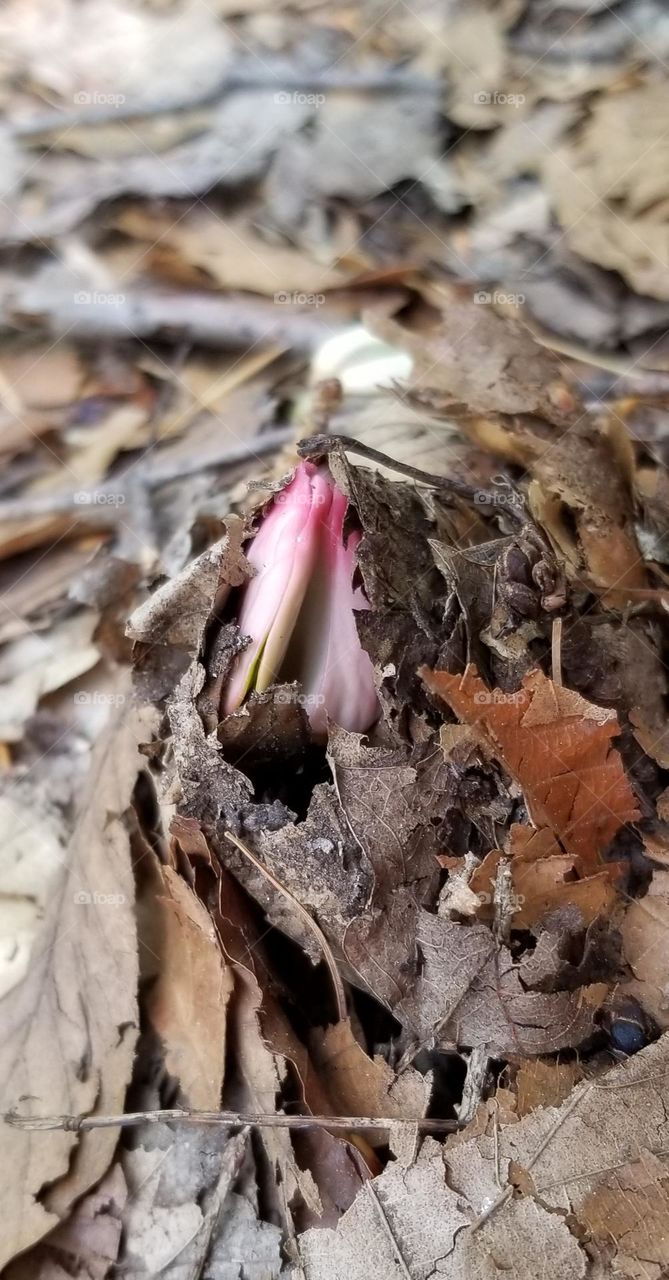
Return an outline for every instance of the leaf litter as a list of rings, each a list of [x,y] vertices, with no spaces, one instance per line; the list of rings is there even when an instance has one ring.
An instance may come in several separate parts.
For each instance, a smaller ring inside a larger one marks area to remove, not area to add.
[[[156,1275],[213,1279],[537,1275],[653,1277],[666,1269],[667,790],[666,647],[667,286],[661,61],[669,49],[661,5],[448,5],[442,12],[305,9],[64,1],[52,12],[33,0],[5,8],[0,82],[4,186],[0,233],[0,500],[3,855],[0,966],[3,1043],[3,1264],[9,1280]],[[341,539],[355,549],[354,614],[327,678],[306,656],[327,596],[311,579],[275,678],[224,715],[221,700],[248,640],[238,622],[257,528],[289,503],[295,467],[331,478],[348,503]],[[370,657],[376,722],[314,729],[314,699],[349,677],[361,650]]]

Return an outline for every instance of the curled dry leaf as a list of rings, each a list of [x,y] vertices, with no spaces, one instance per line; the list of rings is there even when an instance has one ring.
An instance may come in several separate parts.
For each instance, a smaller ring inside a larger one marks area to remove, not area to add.
[[[619,753],[610,743],[619,731],[616,712],[590,704],[576,692],[555,684],[538,669],[528,674],[517,692],[510,694],[487,688],[474,668],[469,666],[462,676],[423,669],[422,674],[430,690],[449,704],[461,720],[476,729],[482,748],[502,764],[521,787],[531,817],[537,828],[547,827],[575,859],[579,871],[586,874],[599,868],[604,852],[622,825],[639,818],[639,811]]]
[[[224,588],[241,584],[251,572],[241,551],[241,544],[244,534],[243,523],[238,517],[230,516],[226,523],[226,535],[189,564],[176,578],[170,580],[133,613],[127,627],[127,634],[133,641],[178,647],[192,653],[199,648],[213,604],[221,602],[217,595],[220,586]]]
[[[513,913],[510,922],[515,929],[531,928],[553,911],[570,904],[577,907],[585,924],[589,924],[599,916],[609,914],[618,900],[616,886],[620,871],[619,864],[609,864],[597,873],[576,880],[574,854],[564,854],[551,831],[513,824],[509,834],[509,867],[513,889]],[[496,876],[505,856],[501,850],[491,850],[468,878],[468,888],[478,899],[477,918],[489,920],[493,918]]]
[[[380,1055],[370,1058],[352,1033],[351,1022],[347,1019],[326,1028],[324,1033],[313,1034],[311,1038],[311,1056],[329,1094],[336,1113],[347,1115],[377,1116],[412,1119],[424,1116],[429,1102],[430,1082],[410,1067],[398,1076]],[[369,1133],[368,1142],[388,1141],[384,1135],[380,1138]],[[391,1128],[390,1135],[391,1147],[395,1144]]]

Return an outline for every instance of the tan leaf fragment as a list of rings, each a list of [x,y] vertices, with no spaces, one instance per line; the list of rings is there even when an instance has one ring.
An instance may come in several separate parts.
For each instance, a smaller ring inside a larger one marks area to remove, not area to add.
[[[116,1113],[122,1110],[132,1066],[137,1029],[137,956],[133,883],[126,832],[123,821],[140,762],[136,745],[148,733],[137,712],[125,707],[96,746],[86,789],[68,847],[62,846],[56,869],[52,866],[49,892],[24,975],[4,998],[0,1007],[4,1036],[0,1053],[1,1111],[40,1114]],[[112,1128],[76,1135],[62,1131],[32,1133],[4,1126],[2,1132],[3,1167],[7,1173],[3,1196],[2,1261],[6,1260],[38,1239],[67,1212],[73,1200],[103,1175],[111,1160],[119,1132]],[[14,864],[29,866],[35,840],[34,815],[23,810],[13,851]],[[11,792],[4,798],[11,808],[15,801]],[[37,847],[45,848],[46,835]]]
[[[159,868],[157,891],[152,904],[156,916],[151,942],[156,948],[158,975],[146,999],[146,1014],[165,1045],[165,1068],[174,1076],[189,1106],[200,1110],[218,1110],[220,1103],[225,1061],[227,1006],[233,985],[231,970],[225,965],[210,915],[183,878],[169,866]]]
[[[424,1116],[429,1102],[431,1082],[410,1067],[398,1076],[380,1054],[371,1059],[353,1035],[349,1019],[330,1026],[311,1037],[311,1055],[331,1100],[334,1114],[393,1117],[400,1119],[412,1119]],[[388,1141],[385,1134],[373,1136],[370,1131],[366,1136],[371,1145]],[[389,1141],[394,1144],[392,1128]]]
[[[633,974],[633,980],[625,985],[625,990],[639,999],[644,1007],[663,1028],[669,1026],[669,956],[667,944],[669,933],[669,870],[655,869],[647,894],[643,897],[631,901],[621,924],[621,930],[624,956]]]

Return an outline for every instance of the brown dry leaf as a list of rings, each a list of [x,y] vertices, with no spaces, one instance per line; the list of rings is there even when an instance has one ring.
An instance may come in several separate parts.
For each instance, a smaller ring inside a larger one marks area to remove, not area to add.
[[[410,1171],[391,1165],[360,1194],[335,1231],[308,1231],[300,1240],[307,1280],[384,1280],[400,1271],[422,1280],[442,1272],[452,1280],[469,1280],[504,1272],[519,1280],[536,1280],[538,1259],[550,1259],[549,1272],[553,1280],[577,1280],[591,1274],[660,1278],[658,1271],[645,1269],[644,1258],[663,1259],[666,1246],[666,1216],[663,1207],[651,1211],[649,1241],[644,1240],[639,1222],[642,1205],[664,1206],[666,1167],[652,1153],[663,1153],[669,1143],[669,1037],[664,1038],[595,1082],[579,1084],[560,1107],[544,1106],[520,1120],[444,1149],[428,1138]],[[592,1226],[601,1244],[601,1267],[596,1273],[580,1241],[579,1225]],[[525,1189],[520,1197],[503,1193],[510,1182]],[[608,1239],[604,1239],[606,1206],[613,1210]],[[615,1273],[607,1268],[616,1249]],[[574,1215],[574,1230],[570,1230],[568,1215]],[[633,1193],[623,1205],[624,1192]]]
[[[669,186],[667,179],[669,116],[667,98],[662,85],[653,83],[602,96],[594,100],[591,115],[577,137],[547,158],[544,172],[561,222],[569,242],[578,253],[608,269],[618,271],[639,294],[669,300],[667,205]]]
[[[331,1100],[334,1112],[342,1115],[382,1116],[410,1119],[423,1117],[429,1104],[430,1082],[410,1067],[398,1076],[380,1055],[370,1058],[353,1034],[349,1019],[330,1026],[311,1036],[311,1056]],[[370,1132],[367,1136],[371,1144],[387,1141],[386,1135],[374,1135]]]
[[[133,908],[134,890],[124,818],[140,763],[136,747],[148,729],[136,713],[126,708],[98,742],[68,849],[49,815],[17,809],[17,798],[10,789],[3,800],[15,822],[15,835],[5,876],[9,910],[13,899],[17,908],[15,929],[25,939],[26,917],[21,894],[29,907],[36,876],[50,879],[44,911],[33,914],[31,945],[22,944],[23,963],[1,1005],[5,1031],[1,1067],[3,1113],[114,1113],[122,1110],[132,1067],[137,1028],[137,950]],[[118,1135],[114,1128],[76,1135],[62,1131],[32,1133],[5,1126],[2,1138],[7,1184],[3,1194],[3,1261],[30,1245],[66,1214],[72,1202],[107,1171]]]
[[[219,1107],[224,1073],[226,1037],[226,1009],[233,987],[231,970],[224,963],[210,915],[183,878],[169,866],[157,868],[151,937],[151,942],[156,948],[157,978],[145,1001],[146,1014],[164,1043],[166,1068],[178,1082],[187,1104],[194,1109],[215,1110]]]
[[[551,831],[545,828],[537,830],[514,823],[509,834],[510,861],[515,907],[511,920],[513,928],[526,929],[537,923],[552,911],[571,904],[577,907],[585,924],[589,924],[599,916],[609,914],[618,900],[615,886],[619,876],[618,864],[609,864],[596,874],[575,879],[574,854],[564,854]],[[481,905],[477,913],[479,919],[492,920],[496,873],[504,857],[501,850],[491,850],[474,870],[468,882],[469,890],[479,897]]]
[[[561,1061],[553,1059],[535,1058],[522,1063],[519,1068],[515,1081],[515,1087],[517,1098],[517,1111],[520,1118],[530,1114],[538,1107],[558,1107],[567,1099],[575,1085],[583,1078],[583,1071],[577,1061]]]
[[[647,892],[644,897],[631,901],[621,924],[624,956],[633,974],[633,980],[625,985],[625,991],[639,999],[642,1005],[663,1028],[669,1026],[669,957],[667,947],[669,931],[669,870],[655,869]]]
[[[188,652],[197,652],[214,603],[221,603],[217,596],[219,588],[226,589],[231,585],[240,586],[250,575],[250,568],[240,549],[244,534],[243,522],[237,516],[229,516],[226,525],[226,535],[189,564],[180,575],[166,583],[132,614],[125,633],[134,641],[154,645],[174,646]]]
[[[422,750],[411,753],[398,744],[375,748],[365,745],[363,736],[332,726],[328,756],[336,786],[318,785],[314,790],[306,820],[298,824],[286,824],[279,831],[261,830],[256,837],[262,857],[301,902],[314,913],[354,981],[365,986],[392,1008],[411,987],[416,964],[415,935],[417,905],[432,897],[438,873],[434,857],[438,838],[431,818],[442,812],[450,781],[445,777],[432,778]],[[294,934],[290,913],[272,907],[269,917]],[[313,939],[299,933],[300,940],[316,960]]]
[[[534,342],[525,326],[514,320],[503,321],[488,307],[441,294],[445,308],[438,327],[426,333],[414,333],[387,316],[369,315],[369,327],[383,339],[410,352],[415,360],[409,389],[419,400],[431,398],[435,409],[443,396],[444,405],[461,406],[478,415],[535,415],[556,428],[572,426],[578,414],[578,404],[554,355]],[[540,452],[540,442],[528,430],[526,443],[510,441],[515,460],[525,462]],[[480,442],[485,448],[489,441],[481,438]]]
[[[247,290],[270,295],[279,295],[279,302],[288,301],[282,295],[288,291],[311,295],[344,285],[354,273],[336,264],[322,264],[306,256],[304,251],[291,245],[264,239],[254,230],[251,211],[246,209],[242,216],[215,217],[203,207],[193,209],[176,223],[171,213],[153,214],[138,207],[123,210],[119,218],[119,228],[126,233],[153,244],[159,242],[159,262],[163,263],[163,248],[170,248],[178,264],[184,262],[203,271],[222,288]]]
[[[149,406],[145,404],[123,403],[115,407],[95,428],[87,427],[79,430],[71,429],[64,435],[69,448],[68,466],[84,492],[88,485],[93,485],[103,480],[117,455],[123,451],[135,449],[148,442],[142,431],[149,417]],[[42,491],[46,484],[40,484],[34,487]],[[53,483],[61,483],[59,476]]]
[[[610,745],[619,730],[616,712],[590,704],[576,692],[555,684],[538,669],[525,677],[521,689],[512,694],[487,689],[474,667],[468,667],[462,676],[422,669],[421,673],[429,689],[445,700],[463,722],[475,727],[486,752],[498,759],[522,788],[532,820],[539,827],[548,827],[575,860],[581,874],[600,869],[603,853],[622,825],[640,817],[619,753]]]
[[[669,1217],[669,1180],[665,1163],[650,1151],[641,1151],[637,1159],[631,1160],[608,1174],[580,1207],[579,1220],[588,1228],[604,1255],[615,1250],[615,1274],[635,1280],[660,1280],[669,1265],[669,1234],[666,1227]]]
[[[481,448],[523,466],[530,474],[529,499],[533,515],[546,529],[571,575],[587,574],[594,586],[610,592],[610,604],[623,602],[626,589],[644,588],[647,579],[635,535],[629,487],[609,438],[592,427],[573,387],[566,383],[564,366],[555,354],[534,341],[526,326],[495,314],[491,307],[462,301],[452,292],[431,290],[430,298],[443,308],[438,328],[417,334],[384,317],[375,330],[413,352],[415,365],[406,393],[410,401],[431,407],[435,415],[459,426]]]

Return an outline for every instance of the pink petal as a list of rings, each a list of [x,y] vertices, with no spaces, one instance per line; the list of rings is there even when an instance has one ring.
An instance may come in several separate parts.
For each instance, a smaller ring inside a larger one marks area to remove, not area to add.
[[[333,484],[324,473],[309,462],[298,465],[293,479],[276,498],[264,517],[247,553],[248,559],[257,572],[244,589],[238,621],[240,633],[251,638],[251,642],[238,658],[223,696],[222,713],[227,715],[238,707],[252,687],[264,691],[276,677],[312,573],[318,548],[318,532],[330,504]]]
[[[348,730],[364,733],[378,720],[379,706],[371,660],[360,644],[355,621],[355,610],[370,609],[362,590],[353,588],[353,578],[356,566],[356,551],[362,536],[357,530],[350,534],[346,546],[343,539],[343,527],[347,504],[347,498],[335,488],[326,524],[323,530],[322,560],[327,586],[324,609],[310,635],[309,662],[300,675],[313,732],[322,737],[327,735],[327,717]]]

